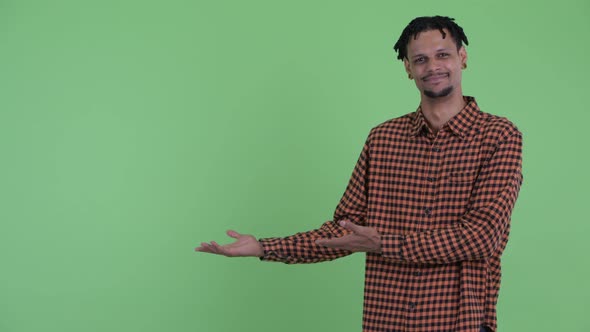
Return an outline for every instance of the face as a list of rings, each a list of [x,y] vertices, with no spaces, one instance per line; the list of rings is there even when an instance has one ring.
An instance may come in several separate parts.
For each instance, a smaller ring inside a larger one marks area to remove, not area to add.
[[[454,41],[449,32],[445,28],[446,38],[443,39],[440,30],[435,30],[425,31],[418,34],[416,39],[410,38],[407,48],[407,59],[404,59],[404,65],[407,73],[412,76],[418,89],[420,90],[422,97],[435,98],[440,98],[445,97],[454,93],[462,93],[461,86],[461,71],[467,59],[467,55],[463,45],[458,51]]]

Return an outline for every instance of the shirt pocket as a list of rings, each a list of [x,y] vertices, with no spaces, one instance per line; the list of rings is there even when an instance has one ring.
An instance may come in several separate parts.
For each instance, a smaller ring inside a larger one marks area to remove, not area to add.
[[[472,184],[475,180],[477,174],[476,170],[454,170],[450,171],[449,171],[445,177],[448,183],[453,184]]]
[[[468,170],[462,169],[460,170],[450,170],[444,173],[439,190],[439,194],[440,208],[445,211],[445,216],[453,220],[465,214],[469,209],[469,205],[478,173],[477,169]]]

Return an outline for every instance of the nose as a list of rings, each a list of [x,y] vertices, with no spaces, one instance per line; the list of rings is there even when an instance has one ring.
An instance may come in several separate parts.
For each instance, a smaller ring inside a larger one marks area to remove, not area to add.
[[[428,61],[427,66],[427,72],[431,73],[435,72],[442,67],[438,59],[434,58],[430,61]]]

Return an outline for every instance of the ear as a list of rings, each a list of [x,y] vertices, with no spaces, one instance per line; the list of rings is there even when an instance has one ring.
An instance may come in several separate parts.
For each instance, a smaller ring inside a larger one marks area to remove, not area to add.
[[[466,50],[464,46],[460,46],[462,47],[458,51],[462,66],[464,67],[466,64],[467,58],[467,54]]]
[[[411,74],[410,68],[410,64],[407,58],[404,58],[403,61],[406,73],[409,74]]]

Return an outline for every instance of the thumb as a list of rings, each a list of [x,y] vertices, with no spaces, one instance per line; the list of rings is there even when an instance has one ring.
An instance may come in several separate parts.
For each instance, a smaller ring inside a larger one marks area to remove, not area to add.
[[[343,227],[356,233],[357,233],[360,231],[360,227],[349,220],[341,220],[340,222],[339,220],[339,225]]]
[[[228,230],[227,233],[227,235],[233,238],[237,238],[236,239],[240,237],[242,235],[237,232],[233,230]]]

